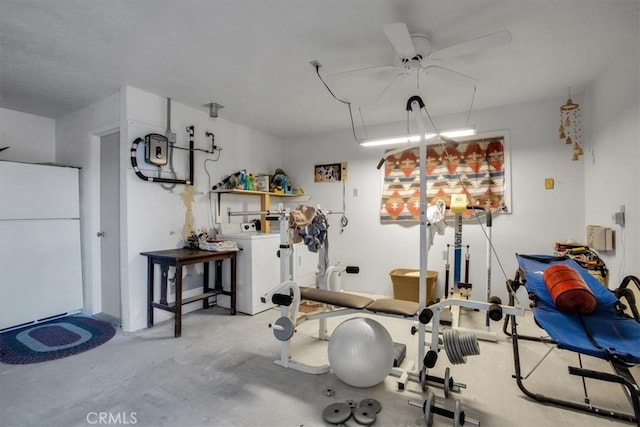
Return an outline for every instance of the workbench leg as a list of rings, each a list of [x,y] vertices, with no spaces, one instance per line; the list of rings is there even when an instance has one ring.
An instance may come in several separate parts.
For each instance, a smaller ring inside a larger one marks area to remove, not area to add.
[[[153,308],[152,304],[154,299],[154,264],[151,257],[148,257],[147,262],[147,270],[148,302],[147,307],[148,311],[147,316],[147,328],[152,327],[154,323]]]
[[[236,315],[236,253],[234,253],[230,260],[231,261],[231,265],[230,278],[231,282],[230,286],[231,298],[230,304],[231,310],[230,310],[232,315]]]
[[[176,284],[175,309],[175,321],[174,336],[177,338],[181,336],[181,330],[182,308],[182,267],[179,263],[176,267],[176,275],[175,280]]]
[[[161,273],[160,292],[161,292],[160,299],[160,304],[168,305],[167,299],[168,279],[168,275],[169,265],[160,264]]]
[[[204,293],[208,292],[209,286],[209,263],[210,262],[206,261],[203,264],[203,293]],[[203,309],[209,308],[209,298],[205,298],[204,300],[203,298]]]
[[[222,276],[223,260],[216,260],[215,263],[215,270],[214,289],[216,290],[223,291]]]

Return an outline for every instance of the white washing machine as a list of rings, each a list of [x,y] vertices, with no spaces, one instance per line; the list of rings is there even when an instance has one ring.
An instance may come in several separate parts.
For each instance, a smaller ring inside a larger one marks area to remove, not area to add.
[[[272,302],[262,303],[259,298],[279,285],[280,281],[280,262],[277,256],[280,238],[277,234],[254,233],[226,234],[219,234],[218,238],[225,240],[235,241],[241,250],[237,253],[236,310],[246,314],[253,315],[273,307]],[[219,297],[219,305],[229,307],[229,297]],[[224,283],[228,283],[225,279]]]

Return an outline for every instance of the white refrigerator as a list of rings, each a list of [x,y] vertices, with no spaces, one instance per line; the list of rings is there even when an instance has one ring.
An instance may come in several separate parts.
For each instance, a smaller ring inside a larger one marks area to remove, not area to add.
[[[5,161],[0,161],[0,330],[56,316],[76,312],[83,308],[80,233],[79,191],[79,172],[77,168],[44,164],[35,164]]]

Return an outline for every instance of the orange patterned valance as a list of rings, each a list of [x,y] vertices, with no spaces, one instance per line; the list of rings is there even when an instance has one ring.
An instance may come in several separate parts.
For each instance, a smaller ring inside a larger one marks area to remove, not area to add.
[[[470,204],[490,208],[492,212],[503,209],[505,204],[505,150],[503,137],[493,137],[460,143],[458,147],[430,146],[427,150],[426,166],[427,174],[427,202],[442,199],[448,206],[452,194],[466,194]],[[413,148],[388,157],[385,166],[380,216],[382,223],[406,221],[414,222],[419,220],[420,189],[419,184],[419,159],[418,148]]]

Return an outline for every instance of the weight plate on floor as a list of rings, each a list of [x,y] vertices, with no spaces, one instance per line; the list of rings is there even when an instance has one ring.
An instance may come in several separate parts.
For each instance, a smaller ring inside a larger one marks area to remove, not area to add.
[[[375,400],[377,399],[368,398],[363,400],[359,403],[358,407],[363,408],[367,408],[376,413],[378,413],[381,411],[382,407],[379,401]]]
[[[365,425],[369,425],[374,423],[376,419],[376,414],[373,410],[366,407],[358,407],[353,410],[353,415],[355,420],[360,424]]]
[[[273,328],[273,332],[275,337],[280,341],[288,341],[293,335],[295,330],[294,326],[292,322],[289,318],[282,316],[275,321],[275,325],[279,326],[281,328]]]
[[[324,409],[323,414],[323,419],[327,422],[331,424],[340,424],[346,422],[351,416],[352,412],[350,407],[345,403],[334,403],[329,405]]]

